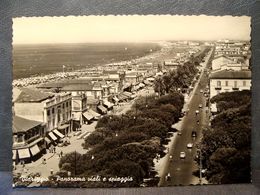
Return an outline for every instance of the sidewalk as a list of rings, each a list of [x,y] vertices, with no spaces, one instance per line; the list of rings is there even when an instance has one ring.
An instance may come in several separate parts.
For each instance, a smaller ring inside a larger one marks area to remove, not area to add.
[[[22,165],[18,165],[16,166],[16,170],[12,171],[15,173],[22,173],[22,176],[26,176],[30,174],[31,173],[36,174],[34,173],[39,173],[43,178],[47,178],[50,174],[51,169],[53,170],[53,174],[54,173],[60,170],[58,166],[60,158],[59,155],[62,150],[64,156],[67,153],[75,152],[75,151],[81,154],[84,154],[88,151],[82,147],[83,142],[84,144],[84,139],[77,139],[77,136],[73,136],[73,131],[70,135],[72,136],[70,139],[70,145],[61,147],[56,147],[56,153],[50,153],[48,152],[36,161],[29,164],[26,164],[24,168],[23,169]],[[85,125],[87,124],[82,125],[82,133],[86,132],[86,131],[90,132],[94,132],[97,121],[95,121],[91,124],[89,125]],[[46,160],[46,164],[43,164],[43,158],[47,159]],[[25,171],[26,168],[26,173]]]

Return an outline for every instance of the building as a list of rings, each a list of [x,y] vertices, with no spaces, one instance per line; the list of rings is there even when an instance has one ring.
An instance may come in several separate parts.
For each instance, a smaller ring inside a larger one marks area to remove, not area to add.
[[[165,60],[163,63],[163,69],[167,71],[172,70],[178,70],[176,69],[180,66],[179,61],[178,63],[176,59],[172,59],[170,60]]]
[[[141,82],[143,78],[143,75],[139,73],[134,71],[129,71],[131,72],[126,72],[125,75],[125,79],[124,79],[126,83],[130,83],[131,84]]]
[[[37,160],[44,152],[45,154],[45,149],[46,147],[44,138],[46,133],[45,132],[45,124],[41,122],[32,120],[30,120],[17,116],[13,115],[13,127],[12,125],[13,132],[13,144],[12,148],[13,154],[13,160],[14,164],[23,163],[28,163],[32,161]]]
[[[31,120],[42,122],[46,124],[46,132],[51,140],[55,142],[62,138],[66,135],[71,131],[71,93],[60,93],[55,95],[50,93],[42,92],[38,90],[26,88],[22,88],[20,94],[14,103],[13,107],[14,113],[17,116],[22,117],[26,119]]]
[[[71,107],[72,117],[72,128],[74,131],[80,129],[82,124],[84,123],[83,113],[87,111],[87,98],[85,94],[83,93],[77,92],[73,92],[71,93],[72,97],[72,103]]]
[[[220,69],[222,65],[228,64],[232,64],[235,63],[234,60],[226,55],[218,55],[220,56],[216,56],[212,61],[212,69],[213,71],[218,70]]]
[[[217,71],[210,74],[210,98],[211,98],[220,93],[225,92],[231,92],[237,90],[250,90],[251,88],[251,71],[247,70],[236,71],[232,70],[219,70],[221,71]]]

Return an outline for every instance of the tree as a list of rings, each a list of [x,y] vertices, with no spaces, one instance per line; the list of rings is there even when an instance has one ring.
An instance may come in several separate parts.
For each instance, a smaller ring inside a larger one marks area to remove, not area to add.
[[[251,93],[248,91],[240,91],[238,92],[222,93],[212,98],[212,102],[216,102],[220,109],[220,111],[211,122],[212,129],[203,132],[203,138],[201,144],[202,158],[203,166],[207,169],[206,178],[212,183],[231,183],[250,182],[250,165],[251,135]],[[228,104],[230,100],[232,104]]]

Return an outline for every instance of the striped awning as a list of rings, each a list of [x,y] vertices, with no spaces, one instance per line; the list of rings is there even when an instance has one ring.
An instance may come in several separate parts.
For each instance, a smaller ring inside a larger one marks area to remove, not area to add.
[[[99,105],[98,108],[102,113],[106,113],[107,111],[107,110],[103,105]]]
[[[90,111],[88,112],[92,114],[91,115],[95,117],[96,119],[96,117],[100,117],[101,115],[93,110],[91,109],[87,110]]]
[[[30,158],[31,156],[28,148],[23,148],[25,149],[19,149],[18,151],[19,159]]]
[[[49,143],[50,145],[51,141],[48,137],[45,137],[44,139],[48,145]]]
[[[53,133],[54,132],[51,132],[48,134],[54,142],[55,140],[56,142],[57,138]]]
[[[87,111],[83,113],[83,116],[88,120],[90,120],[94,118],[94,116],[88,111]]]
[[[37,144],[35,145],[34,146],[30,148],[31,154],[34,156],[40,152],[40,150]]]
[[[56,128],[53,132],[61,138],[62,138],[65,136],[61,133],[60,133]]]

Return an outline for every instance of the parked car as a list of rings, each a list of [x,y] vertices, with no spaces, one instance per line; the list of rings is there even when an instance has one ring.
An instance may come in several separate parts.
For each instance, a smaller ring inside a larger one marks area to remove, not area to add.
[[[171,176],[169,172],[165,177],[166,181],[170,181],[171,180]]]
[[[199,108],[202,108],[202,104],[199,104]]]
[[[183,159],[186,157],[186,153],[184,152],[180,152],[180,158]]]
[[[188,149],[191,149],[193,147],[193,143],[188,143],[187,146]]]
[[[197,132],[196,131],[192,131],[191,135],[192,137],[196,137],[197,136]]]

